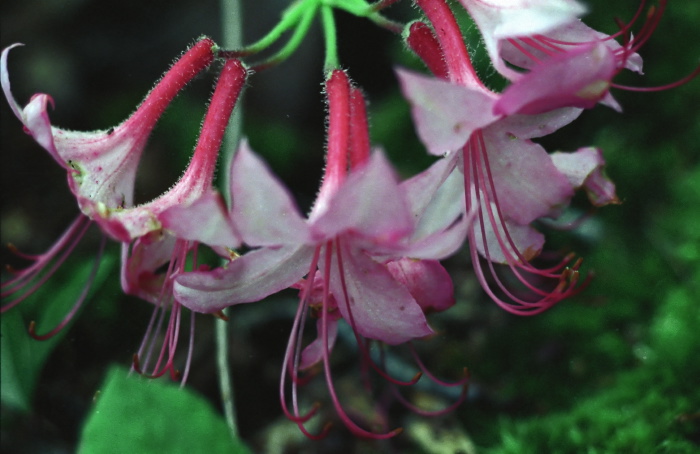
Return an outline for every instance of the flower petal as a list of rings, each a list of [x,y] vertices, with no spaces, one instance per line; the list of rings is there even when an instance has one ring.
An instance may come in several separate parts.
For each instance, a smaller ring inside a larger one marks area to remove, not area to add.
[[[158,220],[162,223],[163,227],[174,233],[178,238],[202,243],[212,246],[218,246],[232,248],[240,246],[239,237],[230,219],[223,199],[218,192],[210,191],[189,205],[175,205],[165,210],[158,216]]]
[[[49,103],[53,104],[53,100],[49,95],[43,94],[35,95],[24,109],[17,103],[12,94],[7,63],[9,51],[14,48],[25,44],[17,43],[4,49],[0,58],[0,80],[4,94],[14,114],[23,124],[26,132],[32,136],[64,169],[69,170],[69,168],[59,154],[54,144],[51,124],[48,116],[47,105]]]
[[[176,278],[173,290],[175,298],[183,305],[196,312],[213,313],[232,305],[258,301],[272,294],[289,287],[301,279],[307,272],[314,251],[314,247],[298,246],[286,246],[277,248],[263,248],[249,252],[231,262],[224,268],[219,268],[209,271],[199,271],[184,273]]]
[[[453,283],[445,268],[436,260],[419,260],[403,258],[398,260],[390,261],[386,265],[392,276],[406,287],[424,312],[436,311],[438,312],[446,310],[455,304]]]
[[[231,186],[232,216],[243,237],[244,242],[251,246],[259,246],[289,244],[309,241],[309,231],[306,221],[302,216],[288,191],[263,162],[250,148],[246,140],[243,140],[232,162],[231,169]]]
[[[565,107],[534,115],[523,115],[515,114],[504,118],[499,121],[499,125],[513,135],[522,139],[528,139],[542,137],[550,134],[569,124],[579,117],[584,109],[569,107]]]
[[[556,216],[562,207],[568,203],[573,194],[573,189],[565,176],[555,167],[546,151],[540,145],[516,137],[501,127],[508,126],[499,123],[483,131],[483,135],[490,168],[497,194],[498,204],[505,218],[521,225],[526,225],[542,216]],[[489,198],[493,199],[489,191]]]
[[[493,262],[504,264],[519,262],[518,256],[521,256],[528,261],[537,256],[541,251],[544,244],[544,235],[528,225],[520,225],[500,218],[494,204],[490,204],[490,209],[493,215],[493,223],[484,206],[483,214],[478,215],[483,217],[483,221],[479,220],[474,227],[473,233],[477,250],[481,256]],[[481,225],[485,229],[482,235]]]
[[[500,55],[500,46],[505,39],[544,33],[575,20],[586,11],[582,5],[573,0],[460,0],[463,6],[467,9],[479,28],[483,36],[486,48],[494,66],[499,73],[512,80],[516,79],[520,75],[506,66]]]
[[[353,231],[379,244],[394,243],[412,232],[413,222],[406,203],[404,194],[389,163],[381,152],[374,152],[370,158],[369,162],[359,168],[354,169],[328,201],[325,207],[315,209],[310,218],[313,237],[320,242],[334,237],[346,231]]]
[[[584,187],[585,188],[592,203],[596,206],[603,206],[612,203],[620,203],[616,195],[614,183],[607,178],[603,173],[605,162],[600,149],[593,147],[582,148],[572,153],[555,152],[550,155],[555,166],[567,177],[574,188]]]
[[[465,239],[470,221],[465,214],[464,181],[462,173],[454,170],[455,159],[448,157],[432,166],[424,172],[402,183],[402,187],[406,190],[416,221],[416,228],[411,237],[407,240],[403,254],[410,257],[428,259],[441,259],[451,255],[460,248]],[[436,188],[428,184],[430,178],[437,180],[443,179],[441,185]],[[446,177],[441,173],[448,169],[453,169]]]
[[[506,89],[494,107],[494,112],[503,115],[510,115],[515,113],[530,114],[537,114],[564,107],[591,108],[603,99],[608,92],[612,78],[617,70],[615,56],[609,48],[599,42],[588,45],[582,45],[566,53],[552,57],[539,64],[513,84]]]
[[[497,120],[498,116],[492,113],[496,96],[489,91],[470,88],[439,79],[424,76],[397,68],[397,73],[404,96],[411,104],[414,123],[420,138],[431,154],[438,156],[461,148],[476,129],[482,128]]]
[[[348,244],[348,238],[339,239],[342,256],[333,253],[331,266],[330,287],[343,317],[362,336],[378,340],[394,345],[432,334],[432,330],[428,325],[422,309],[404,285],[397,281],[385,267],[368,257],[363,251]]]
[[[322,320],[318,319],[316,324],[317,334],[318,332],[317,338],[305,347],[301,354],[301,359],[298,367],[303,370],[313,366],[322,360],[324,345],[321,335],[322,331]],[[332,351],[337,337],[338,323],[338,318],[333,317],[328,313],[328,337],[327,342],[329,351]]]
[[[585,45],[598,41],[608,47],[612,52],[621,54],[625,52],[622,46],[608,35],[597,31],[587,26],[579,19],[567,23],[553,30],[546,32],[546,40],[555,43],[566,43],[562,48],[572,48],[572,46]],[[499,43],[500,49],[500,55],[504,60],[513,65],[525,69],[531,69],[539,62],[550,58],[552,50],[549,46],[537,46],[527,45],[523,42],[517,43],[527,49],[527,54],[507,40],[503,40]],[[625,54],[625,67],[630,70],[642,74],[642,57],[637,53]]]
[[[153,232],[136,240],[131,247],[127,243],[122,243],[122,258],[121,281],[123,291],[127,294],[136,296],[154,304],[158,303],[162,295],[165,278],[165,273],[156,273],[160,268],[171,260],[176,243],[176,238],[171,235],[163,235],[158,232]]]

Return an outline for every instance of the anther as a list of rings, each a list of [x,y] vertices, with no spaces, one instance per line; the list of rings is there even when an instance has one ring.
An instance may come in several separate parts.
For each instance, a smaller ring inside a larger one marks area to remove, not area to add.
[[[219,311],[212,313],[213,316],[226,322],[230,321],[229,320],[229,319],[223,312],[223,310],[219,310]]]
[[[133,368],[138,374],[143,375],[140,365],[139,355],[136,352],[133,356],[132,361],[132,366]]]

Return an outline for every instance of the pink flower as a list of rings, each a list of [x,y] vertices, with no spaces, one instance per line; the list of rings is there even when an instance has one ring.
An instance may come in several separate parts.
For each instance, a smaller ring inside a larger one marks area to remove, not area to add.
[[[421,27],[420,35],[408,44],[419,53],[421,48],[439,48],[444,59],[444,67],[438,66],[441,79],[435,79],[400,70],[398,74],[405,96],[409,99],[418,134],[431,153],[455,161],[463,176],[464,212],[476,212],[477,222],[468,235],[472,260],[481,285],[495,302],[508,311],[521,315],[538,313],[576,292],[579,262],[567,268],[568,259],[551,268],[539,269],[528,262],[539,255],[544,243],[544,236],[529,225],[539,217],[557,217],[573,196],[574,189],[584,183],[590,174],[599,173],[603,164],[601,156],[583,152],[575,152],[571,168],[564,165],[565,158],[558,165],[544,149],[529,139],[547,135],[572,121],[580,114],[580,109],[566,106],[557,95],[570,90],[550,83],[551,92],[540,90],[541,98],[530,99],[524,92],[519,100],[523,111],[515,109],[507,115],[497,109],[504,96],[488,90],[478,78],[472,67],[458,27],[447,5],[441,0],[422,0],[417,2],[433,23],[436,36]],[[497,275],[493,262],[508,265],[518,285],[514,288]],[[610,182],[599,196],[599,200],[614,201],[614,187]],[[578,173],[585,167],[587,174],[570,179],[574,165]],[[598,75],[582,76],[578,81],[595,81]],[[527,107],[537,105],[538,115],[529,115]],[[414,40],[433,41],[418,48]],[[601,185],[590,184],[587,189],[597,191]],[[486,270],[482,267],[479,256],[486,258]],[[427,61],[429,68],[437,65],[433,62]],[[524,78],[512,84],[518,85]]]
[[[4,307],[3,311],[17,304],[49,277],[65,258],[92,220],[108,235],[122,242],[122,286],[125,292],[142,298],[156,305],[154,314],[139,352],[135,357],[135,369],[150,368],[154,377],[170,372],[173,377],[177,375],[173,360],[178,341],[182,308],[172,297],[173,279],[184,270],[190,252],[197,268],[196,251],[200,240],[222,250],[226,247],[238,247],[240,241],[235,231],[221,228],[231,225],[223,201],[212,189],[216,160],[226,126],[247,77],[247,71],[240,61],[230,59],[223,67],[208,109],[190,164],[182,177],[169,191],[150,202],[139,206],[131,206],[135,171],[148,134],[167,105],[186,82],[213,60],[214,43],[206,39],[199,42],[176,63],[149,95],[144,103],[132,117],[112,132],[80,133],[65,132],[49,125],[44,102],[37,112],[32,102],[23,112],[16,106],[15,112],[34,137],[49,137],[41,142],[68,171],[70,185],[77,198],[83,214],[63,237],[45,256],[39,256],[36,263],[3,286],[11,294],[32,283],[43,267],[58,255],[58,260],[47,273],[22,296]],[[170,314],[159,355],[152,368],[151,356],[162,329],[162,321],[167,310]],[[10,98],[5,68],[7,50],[3,55],[3,87]],[[74,313],[75,308],[59,326],[48,335],[54,334],[68,322]],[[190,325],[190,350],[194,331],[193,318]],[[48,99],[48,95],[39,95],[33,99]],[[165,273],[157,271],[168,265]],[[188,360],[183,383],[189,368]],[[76,305],[82,304],[83,294]],[[140,360],[145,351],[145,362]],[[121,186],[125,180],[131,184]]]
[[[3,312],[17,305],[36,290],[67,258],[88,229],[92,221],[107,222],[103,215],[111,210],[121,210],[132,204],[135,173],[145,143],[156,121],[176,94],[198,73],[212,62],[214,43],[207,38],[197,43],[180,59],[154,88],[140,107],[126,122],[111,130],[88,133],[63,130],[52,126],[48,118],[47,105],[53,102],[50,96],[45,94],[35,94],[28,105],[22,109],[12,96],[7,65],[8,52],[19,44],[5,48],[0,58],[0,81],[5,95],[14,113],[22,123],[26,132],[34,138],[68,172],[68,182],[83,212],[71,225],[51,249],[41,255],[16,254],[35,263],[23,270],[15,271],[16,277],[2,284],[2,298],[15,297],[1,307]],[[66,324],[83,301],[89,287],[90,279],[74,308],[58,326],[48,334],[36,337],[44,338],[54,334]],[[116,229],[104,229],[109,233],[118,232],[117,238],[128,241],[132,239],[124,226]],[[96,260],[96,266],[100,259],[101,251]]]
[[[307,220],[301,215],[288,192],[244,142],[234,159],[231,168],[232,218],[245,243],[258,248],[232,260],[226,267],[210,271],[186,273],[176,279],[174,293],[180,303],[195,311],[214,312],[230,305],[257,301],[289,286],[301,289],[300,302],[284,360],[280,391],[284,412],[310,437],[316,438],[303,425],[316,410],[302,416],[296,398],[300,371],[321,362],[333,405],[344,424],[356,435],[372,438],[388,438],[399,432],[373,433],[362,428],[347,415],[336,393],[330,368],[330,353],[335,342],[338,321],[342,318],[352,327],[364,361],[393,383],[405,384],[389,377],[369,356],[367,344],[371,339],[394,345],[433,334],[424,315],[426,311],[447,309],[454,303],[451,280],[440,264],[425,255],[451,254],[463,240],[465,229],[459,210],[453,211],[453,219],[425,221],[422,232],[416,228],[434,197],[418,190],[430,187],[433,179],[417,178],[401,186],[381,151],[370,155],[364,100],[359,90],[351,87],[346,74],[338,69],[327,80],[326,90],[329,101],[329,117],[327,166],[320,192]],[[304,349],[300,342],[305,318],[309,311],[317,317],[318,338]],[[286,399],[286,374],[291,373],[293,409],[288,409]]]

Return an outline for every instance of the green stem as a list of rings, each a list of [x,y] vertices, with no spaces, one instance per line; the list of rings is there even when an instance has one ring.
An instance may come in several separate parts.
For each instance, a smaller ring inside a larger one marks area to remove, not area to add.
[[[277,64],[283,61],[293,54],[299,46],[301,42],[305,37],[317,12],[318,8],[318,4],[312,4],[305,10],[303,15],[299,21],[292,36],[285,46],[272,56],[264,61],[257,63],[251,65],[253,69],[258,70]]]
[[[325,53],[324,71],[327,73],[340,67],[337,49],[337,34],[332,6],[326,5],[322,5],[321,10],[325,44]]]
[[[320,0],[302,0],[289,6],[289,8],[283,12],[281,20],[270,32],[257,42],[242,49],[240,54],[253,54],[263,50],[271,45],[279,39],[281,35],[304,20],[307,15],[309,10],[315,11],[318,6]]]
[[[232,438],[237,439],[238,435],[234,395],[229,360],[229,324],[222,319],[217,318],[215,322],[216,356],[219,379],[219,386],[225,419]],[[221,180],[221,188],[225,198],[229,197],[230,178],[228,170],[241,135],[242,123],[242,97],[240,97],[229,122],[220,155],[224,169]],[[240,0],[222,0],[221,4],[223,40],[222,45],[226,48],[240,48],[242,44],[242,9]],[[229,309],[221,311],[226,315]]]
[[[380,14],[382,8],[387,7],[396,2],[398,0],[389,0],[377,2],[372,4],[368,3],[364,0],[326,0],[325,4],[337,9],[341,9],[357,17],[362,17],[367,19],[379,26],[389,30],[395,33],[401,34],[405,25],[386,18]]]

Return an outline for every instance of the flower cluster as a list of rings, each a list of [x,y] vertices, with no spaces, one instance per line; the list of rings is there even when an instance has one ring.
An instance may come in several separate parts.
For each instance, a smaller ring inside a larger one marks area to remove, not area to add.
[[[445,0],[415,0],[424,17],[402,27],[380,13],[394,1],[302,0],[291,5],[278,26],[261,41],[243,49],[223,50],[208,38],[201,38],[175,63],[126,122],[106,131],[76,132],[52,126],[47,109],[54,102],[48,94],[36,94],[24,108],[12,98],[7,55],[17,44],[1,52],[2,88],[11,108],[27,133],[66,170],[69,187],[76,198],[81,213],[51,249],[42,255],[17,254],[34,262],[2,285],[3,313],[28,297],[61,265],[92,224],[122,247],[121,282],[124,292],[152,303],[155,309],[144,340],[134,358],[134,369],[154,377],[166,374],[186,380],[189,363],[181,376],[174,362],[183,308],[190,310],[190,353],[196,312],[223,316],[222,309],[239,304],[258,302],[286,288],[299,290],[298,304],[281,370],[280,399],[285,414],[310,438],[322,437],[328,429],[312,434],[304,425],[318,410],[303,411],[297,391],[321,370],[338,419],[356,436],[388,439],[401,429],[370,431],[347,413],[334,384],[330,359],[342,323],[348,327],[356,341],[363,370],[383,378],[400,402],[421,413],[398,391],[425,376],[441,385],[463,387],[461,397],[448,410],[463,400],[468,376],[451,383],[438,380],[425,367],[410,343],[432,336],[427,314],[449,310],[455,303],[451,278],[440,262],[467,244],[476,277],[487,295],[502,308],[517,315],[536,315],[580,291],[589,280],[580,278],[581,259],[570,253],[546,268],[536,265],[546,238],[532,223],[561,216],[577,190],[584,189],[595,207],[619,202],[612,182],[603,174],[604,160],[599,148],[587,147],[574,151],[550,153],[533,140],[563,128],[598,103],[622,110],[610,92],[615,76],[625,69],[642,73],[641,46],[650,38],[667,4],[649,10],[636,36],[632,29],[646,9],[643,2],[634,18],[611,37],[590,28],[578,19],[586,10],[574,0],[459,0],[480,30],[494,69],[509,82],[502,92],[493,92],[477,75],[452,9]],[[293,51],[316,14],[322,18],[326,35],[325,95],[327,100],[326,165],[316,200],[307,216],[299,210],[290,192],[242,139],[228,171],[228,205],[212,184],[224,131],[249,74],[281,61]],[[396,68],[396,76],[411,110],[417,134],[436,162],[420,173],[402,182],[381,149],[371,149],[365,96],[337,62],[332,9],[341,9],[402,34],[407,45],[423,62],[433,75]],[[133,205],[135,175],[150,133],[168,105],[192,78],[209,67],[218,67],[218,78],[190,163],[182,176],[166,193],[145,204]],[[373,343],[380,347],[408,344],[418,372],[410,381],[396,378],[387,371],[382,356],[369,352]],[[292,29],[290,43],[267,60],[246,65],[242,60],[259,53]],[[197,263],[197,249],[204,245],[219,253],[225,264],[213,267]],[[30,335],[43,340],[65,327],[85,298],[86,290],[63,322],[47,334],[37,334],[32,324]],[[317,337],[308,343],[303,333],[309,318],[315,321]],[[663,89],[691,80],[699,72],[695,73]]]

